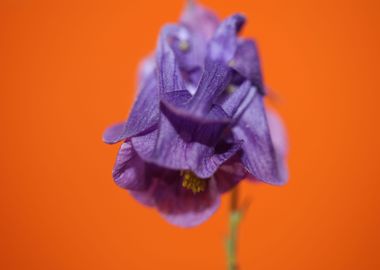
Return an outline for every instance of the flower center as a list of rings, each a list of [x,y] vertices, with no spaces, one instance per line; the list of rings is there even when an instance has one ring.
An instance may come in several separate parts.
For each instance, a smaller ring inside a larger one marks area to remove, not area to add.
[[[184,187],[186,189],[190,190],[195,194],[204,191],[206,188],[206,184],[207,179],[203,179],[198,177],[193,173],[190,171],[186,171],[188,170],[184,171],[181,171],[182,181],[182,187]]]

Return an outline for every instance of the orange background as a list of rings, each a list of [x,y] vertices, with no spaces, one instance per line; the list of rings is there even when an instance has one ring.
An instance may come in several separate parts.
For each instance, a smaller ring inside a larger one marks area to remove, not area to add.
[[[111,173],[118,147],[102,144],[101,137],[104,127],[125,117],[133,103],[137,63],[154,48],[159,28],[163,23],[177,19],[183,5],[182,1],[40,1],[2,0],[0,4],[0,115],[1,124],[0,177],[0,269],[224,269],[224,251],[222,246],[227,224],[227,196],[223,200],[223,206],[207,223],[194,229],[186,230],[170,226],[153,210],[141,206],[112,182]],[[266,83],[278,93],[274,104],[285,120],[289,131],[291,148],[289,161],[291,177],[286,187],[243,184],[243,195],[252,199],[252,205],[241,227],[239,256],[242,270],[291,269],[380,269],[379,164],[379,48],[380,1],[363,0],[280,0],[203,0],[204,4],[215,10],[222,17],[237,11],[243,11],[249,19],[244,35],[256,37],[260,46]]]

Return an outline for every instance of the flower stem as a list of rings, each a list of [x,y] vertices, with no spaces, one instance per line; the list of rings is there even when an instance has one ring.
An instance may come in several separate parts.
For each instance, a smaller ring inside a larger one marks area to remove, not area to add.
[[[242,217],[242,211],[238,207],[238,187],[235,187],[231,192],[230,204],[229,227],[229,234],[227,238],[226,244],[227,260],[227,270],[238,270],[237,255],[238,230],[239,225]]]

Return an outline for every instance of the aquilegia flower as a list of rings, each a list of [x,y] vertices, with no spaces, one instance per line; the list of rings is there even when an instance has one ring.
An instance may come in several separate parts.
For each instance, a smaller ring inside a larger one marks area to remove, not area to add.
[[[265,95],[257,49],[254,41],[236,37],[245,22],[244,16],[236,14],[221,22],[209,11],[198,5],[190,4],[185,10],[178,24],[165,25],[161,31],[155,55],[148,58],[142,65],[139,76],[139,91],[128,120],[124,123],[114,125],[105,131],[103,138],[106,143],[123,142],[119,151],[113,173],[114,179],[120,187],[130,190],[132,196],[145,205],[156,208],[168,222],[180,226],[195,226],[207,220],[218,208],[221,194],[229,190],[245,178],[259,180],[276,185],[285,183],[286,177],[286,169],[283,159],[286,151],[281,124],[274,114],[266,112],[263,101]]]

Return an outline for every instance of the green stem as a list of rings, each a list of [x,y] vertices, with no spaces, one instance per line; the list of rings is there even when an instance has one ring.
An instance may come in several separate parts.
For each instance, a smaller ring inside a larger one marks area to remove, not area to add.
[[[242,217],[242,211],[238,207],[238,189],[237,187],[232,190],[231,194],[230,203],[229,229],[229,234],[227,238],[226,246],[227,258],[227,270],[238,270],[237,255],[238,230],[239,225]]]

